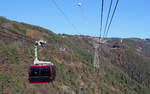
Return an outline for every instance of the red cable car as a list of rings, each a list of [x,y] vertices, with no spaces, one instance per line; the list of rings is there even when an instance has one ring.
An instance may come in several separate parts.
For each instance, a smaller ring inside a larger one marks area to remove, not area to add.
[[[29,82],[32,83],[48,83],[54,81],[56,76],[56,69],[54,65],[38,66],[40,65],[36,66],[38,65],[31,65],[33,66],[29,66],[29,70],[28,75],[29,73]]]

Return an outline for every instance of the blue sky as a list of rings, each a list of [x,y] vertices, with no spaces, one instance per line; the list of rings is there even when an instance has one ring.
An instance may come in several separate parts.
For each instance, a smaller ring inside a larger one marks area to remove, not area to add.
[[[64,12],[68,17],[70,21],[74,24],[77,29],[78,30],[74,30],[74,29],[66,20],[62,14],[58,11],[56,7],[52,2],[52,0],[1,0],[0,7],[0,16],[3,16],[9,19],[36,25],[49,29],[56,33],[76,34],[80,34],[94,36],[98,36],[99,34],[100,14],[100,9],[101,5],[100,4],[100,0],[55,0],[59,6]],[[109,32],[108,37],[121,37],[125,38],[129,37],[150,38],[150,0],[120,0],[119,5],[114,18]],[[104,16],[106,17],[107,11],[109,6],[108,5],[109,0],[105,0],[105,12]],[[82,2],[82,7],[77,6],[78,2]]]

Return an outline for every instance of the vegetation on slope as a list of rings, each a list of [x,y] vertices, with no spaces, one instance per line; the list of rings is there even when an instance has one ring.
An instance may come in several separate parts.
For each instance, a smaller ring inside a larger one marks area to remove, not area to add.
[[[93,42],[92,38],[86,37],[75,36],[63,35],[57,35],[46,29],[36,26],[32,26],[27,24],[14,22],[15,21],[10,21],[4,18],[0,18],[0,32],[6,33],[11,35],[9,37],[1,33],[0,34],[0,64],[0,93],[5,94],[50,94],[48,93],[55,94],[149,94],[150,90],[139,83],[136,79],[132,79],[128,73],[125,73],[123,69],[117,66],[111,62],[109,56],[103,56],[103,59],[101,61],[100,67],[98,71],[93,70],[93,60],[94,50],[92,46]],[[52,61],[56,66],[57,75],[56,79],[53,83],[41,84],[29,84],[28,79],[28,66],[33,63],[34,57],[34,51],[33,42],[40,39],[44,39],[48,42],[48,46],[40,49],[39,51],[40,55],[40,59],[43,60]],[[66,51],[60,51],[60,48],[66,48]],[[104,50],[104,54],[108,54],[105,52]],[[135,53],[132,51],[133,55]],[[3,27],[8,29],[1,28]],[[38,37],[34,36],[38,35]]]

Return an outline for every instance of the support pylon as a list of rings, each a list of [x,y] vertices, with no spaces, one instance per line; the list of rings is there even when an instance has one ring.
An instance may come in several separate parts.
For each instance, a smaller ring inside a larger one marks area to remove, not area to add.
[[[100,64],[98,63],[100,63],[99,58],[98,50],[100,45],[98,44],[94,44],[95,51],[94,60],[94,68],[97,69],[98,69]]]

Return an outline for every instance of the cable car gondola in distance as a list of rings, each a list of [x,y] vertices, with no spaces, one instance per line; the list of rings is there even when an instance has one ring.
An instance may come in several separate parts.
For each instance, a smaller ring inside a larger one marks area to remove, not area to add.
[[[28,71],[29,79],[28,77],[29,83],[33,84],[40,83],[46,83],[53,82],[55,80],[56,74],[56,69],[55,65],[51,62],[43,61],[39,61],[37,55],[37,46],[43,46],[43,44],[47,43],[42,40],[39,41],[36,41],[35,48],[35,57],[34,64],[30,66],[29,65]]]

